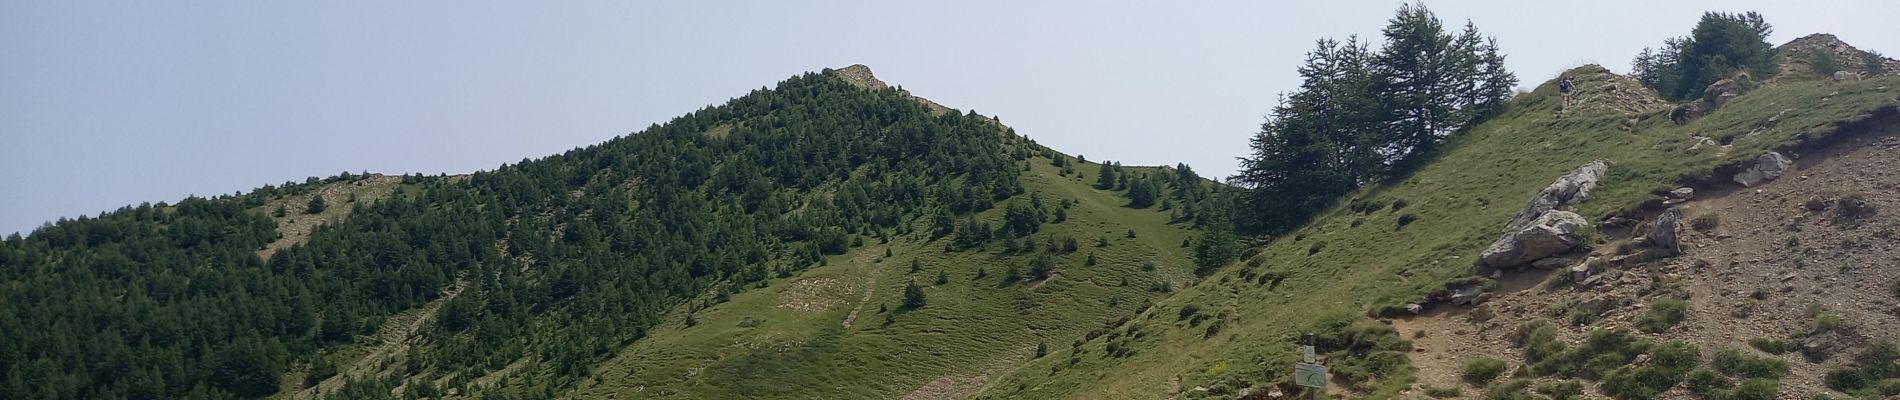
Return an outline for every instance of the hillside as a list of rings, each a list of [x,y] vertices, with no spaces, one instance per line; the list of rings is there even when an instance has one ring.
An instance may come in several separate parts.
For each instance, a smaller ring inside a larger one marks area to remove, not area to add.
[[[1805,338],[1815,315],[1836,315],[1851,328],[1822,362],[1779,356],[1798,366],[1781,387],[1801,398],[1824,391],[1819,374],[1853,364],[1846,359],[1877,339],[1895,339],[1891,271],[1893,240],[1890,217],[1875,217],[1862,226],[1825,223],[1822,211],[1798,211],[1789,206],[1809,200],[1829,206],[1856,192],[1865,193],[1867,208],[1885,207],[1896,183],[1891,174],[1873,172],[1891,166],[1890,136],[1899,129],[1900,77],[1781,80],[1730,98],[1711,112],[1684,118],[1642,85],[1593,65],[1565,72],[1578,81],[1574,103],[1560,112],[1555,80],[1512,98],[1507,113],[1452,138],[1439,158],[1401,180],[1356,191],[1303,228],[1247,251],[1245,259],[1100,332],[1070,338],[1072,344],[993,382],[983,390],[983,398],[1286,398],[1299,392],[1289,381],[1301,334],[1317,333],[1323,360],[1332,368],[1331,396],[1346,398],[1416,398],[1454,393],[1473,398],[1528,398],[1531,386],[1561,387],[1566,376],[1533,371],[1513,344],[1522,325],[1547,317],[1544,304],[1574,305],[1596,294],[1614,292],[1617,304],[1644,304],[1686,293],[1689,329],[1661,335],[1638,333],[1642,344],[1681,340],[1708,351],[1745,346],[1752,336]],[[1615,288],[1531,290],[1552,273],[1532,268],[1494,272],[1476,262],[1524,202],[1561,176],[1592,160],[1607,160],[1608,170],[1583,202],[1567,206],[1583,216],[1586,250],[1553,269],[1587,264],[1590,272],[1609,274]],[[1679,211],[1689,217],[1717,214],[1722,226],[1715,235],[1685,233],[1685,255],[1657,260],[1623,257],[1668,203],[1662,195],[1686,184],[1697,194]],[[1744,190],[1731,178],[1771,150],[1794,154],[1802,174]],[[1488,354],[1528,380],[1475,388],[1458,380],[1467,362]],[[1555,344],[1577,344],[1598,329],[1630,328],[1643,306],[1629,306],[1587,323],[1563,326]],[[1616,366],[1664,353],[1641,344],[1626,358],[1596,360]],[[1587,398],[1605,394],[1595,377],[1584,373]],[[1470,301],[1481,290],[1478,309],[1446,304],[1446,300]],[[1736,301],[1746,301],[1755,314],[1729,315]],[[1776,293],[1764,301],[1745,299],[1758,289]],[[1585,258],[1619,259],[1614,266]],[[1749,320],[1747,329],[1736,329],[1735,319]],[[1424,306],[1416,318],[1406,305]],[[1771,282],[1793,272],[1788,284]],[[1779,248],[1803,243],[1792,253]],[[1680,387],[1670,397],[1688,397]]]
[[[1900,391],[1900,184],[1900,63],[1817,33],[1771,49],[1759,14],[1707,14],[1702,48],[1670,40],[1671,54],[1641,53],[1649,67],[1626,76],[1592,64],[1562,72],[1575,86],[1566,97],[1554,78],[1518,95],[1497,44],[1471,27],[1453,36],[1421,5],[1406,5],[1389,28],[1399,51],[1323,39],[1300,72],[1308,85],[1273,110],[1254,143],[1257,154],[1283,155],[1261,181],[1210,182],[1186,166],[1132,166],[1065,155],[990,117],[936,103],[880,80],[863,64],[807,73],[602,143],[458,176],[340,174],[214,197],[126,207],[0,239],[0,399],[544,399],[972,399],[1291,399],[1307,394],[1290,381],[1300,342],[1310,340],[1331,372],[1326,398],[1657,399],[1890,398]],[[1432,63],[1412,63],[1435,43],[1452,45]],[[1458,68],[1457,78],[1416,83]]]
[[[988,117],[958,112],[879,83],[863,65],[809,74],[605,143],[463,176],[340,175],[231,195],[143,205],[56,224],[0,242],[0,398],[216,398],[543,397],[654,385],[657,392],[712,396],[829,394],[892,397],[940,378],[952,380],[1024,357],[1045,338],[1072,335],[1116,310],[1130,310],[1185,282],[1186,241],[1213,195],[1212,184],[1185,170],[1114,166],[1121,178],[1098,190],[1082,180],[1103,168],[1041,147]],[[942,366],[870,385],[801,394],[763,383],[866,382],[868,361],[914,356],[928,350]],[[718,361],[707,380],[666,380],[699,363],[653,366],[656,348]],[[898,297],[912,281],[926,287],[927,305],[901,306]],[[804,348],[799,357],[731,348],[736,343]],[[1162,206],[1129,207],[1131,190],[1151,197],[1166,189]],[[725,332],[747,317],[753,329]],[[74,332],[103,332],[76,342]]]

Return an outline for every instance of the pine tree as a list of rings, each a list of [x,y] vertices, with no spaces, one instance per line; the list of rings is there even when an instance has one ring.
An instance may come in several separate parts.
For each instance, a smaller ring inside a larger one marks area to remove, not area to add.
[[[1056,264],[1055,259],[1047,253],[1039,255],[1033,259],[1030,268],[1030,275],[1035,279],[1040,280],[1049,278],[1053,272]]]
[[[939,273],[934,281],[935,285],[942,285],[948,283],[949,279],[946,272],[940,270]]]
[[[1109,161],[1105,161],[1100,164],[1100,168],[1095,188],[1105,190],[1113,189],[1118,181],[1117,174],[1117,165]]]
[[[1152,180],[1144,178],[1133,180],[1129,185],[1128,196],[1130,200],[1130,206],[1137,208],[1146,208],[1152,206],[1156,201],[1158,194],[1158,188]]]
[[[918,309],[924,307],[926,304],[925,294],[922,288],[913,281],[906,284],[904,291],[903,309]]]
[[[317,194],[312,196],[312,197],[306,206],[306,214],[317,214],[323,212],[327,207],[325,199],[321,194]]]
[[[921,271],[922,267],[920,260],[913,258],[910,265],[909,273],[916,273]]]

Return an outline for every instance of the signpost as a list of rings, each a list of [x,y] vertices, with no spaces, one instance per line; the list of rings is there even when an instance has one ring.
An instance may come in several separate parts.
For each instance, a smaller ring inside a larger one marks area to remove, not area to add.
[[[1310,388],[1308,399],[1318,399],[1318,393],[1324,389],[1327,379],[1327,370],[1325,366],[1317,363],[1315,352],[1313,335],[1305,334],[1306,344],[1301,346],[1302,362],[1295,364],[1294,383],[1299,386]]]

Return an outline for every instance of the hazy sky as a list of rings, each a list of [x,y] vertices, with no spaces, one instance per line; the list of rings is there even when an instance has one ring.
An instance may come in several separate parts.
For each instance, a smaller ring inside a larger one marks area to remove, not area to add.
[[[1293,69],[1318,37],[1376,36],[1398,1],[1064,2],[1032,1],[970,2],[577,2],[363,1],[271,2],[2,0],[0,4],[0,233],[30,230],[45,221],[103,211],[143,201],[175,201],[190,194],[213,195],[343,171],[465,173],[607,140],[807,71],[864,63],[884,80],[953,107],[999,116],[1022,133],[1062,151],[1131,164],[1189,163],[1210,177],[1227,176],[1278,94],[1298,84]],[[1566,68],[1596,61],[1621,72],[1638,49],[1685,33],[1704,10],[1760,10],[1775,27],[1775,44],[1813,32],[1830,32],[1862,48],[1900,55],[1900,1],[1660,1],[1428,2],[1451,25],[1470,20],[1500,41],[1512,70],[1527,84],[1537,84]]]

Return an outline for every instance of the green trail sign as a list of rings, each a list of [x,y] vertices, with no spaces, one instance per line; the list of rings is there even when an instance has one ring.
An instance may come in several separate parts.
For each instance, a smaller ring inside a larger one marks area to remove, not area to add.
[[[1321,389],[1325,388],[1327,370],[1325,366],[1317,364],[1303,362],[1296,364],[1294,376],[1294,382],[1299,386]]]

